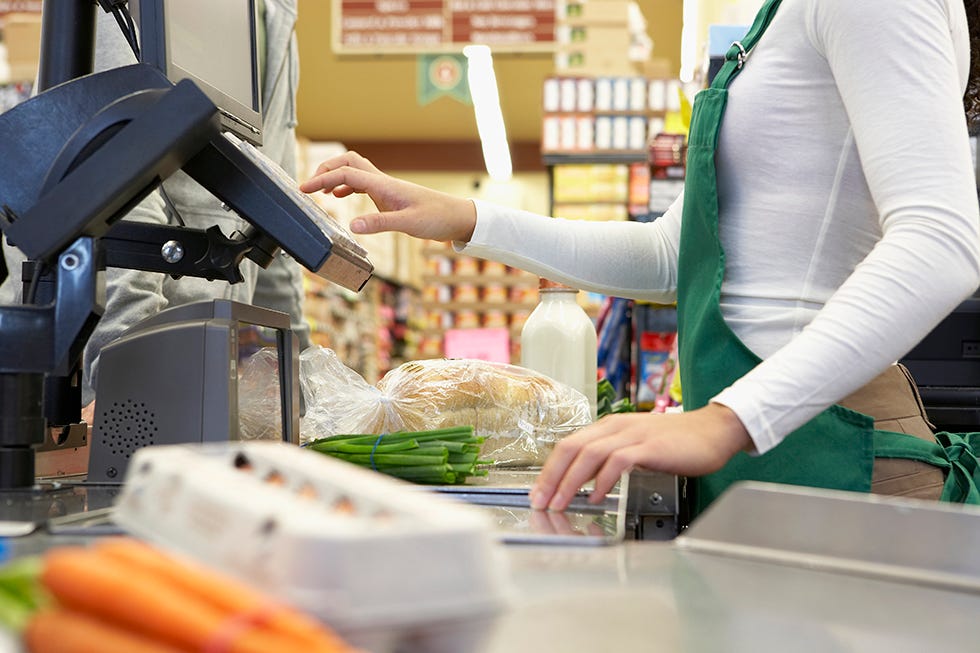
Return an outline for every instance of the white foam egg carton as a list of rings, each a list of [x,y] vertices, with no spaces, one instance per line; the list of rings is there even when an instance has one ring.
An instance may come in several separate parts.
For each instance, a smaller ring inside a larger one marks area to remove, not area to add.
[[[507,600],[509,575],[488,516],[478,509],[399,480],[284,443],[258,441],[147,447],[136,451],[114,509],[114,519],[124,530],[250,582],[254,586],[317,617],[371,652],[415,650],[397,643],[408,634],[421,650],[459,653],[478,640],[472,624],[489,624]]]

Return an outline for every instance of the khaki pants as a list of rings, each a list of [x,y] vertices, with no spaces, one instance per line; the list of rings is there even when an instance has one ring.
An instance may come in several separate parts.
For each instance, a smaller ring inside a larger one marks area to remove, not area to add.
[[[935,438],[914,381],[905,366],[898,364],[892,366],[861,389],[839,402],[842,406],[873,417],[876,429],[906,433],[932,442]],[[876,458],[874,462],[871,492],[877,494],[900,496],[936,500],[940,497],[945,479],[943,470],[920,461],[890,458]]]

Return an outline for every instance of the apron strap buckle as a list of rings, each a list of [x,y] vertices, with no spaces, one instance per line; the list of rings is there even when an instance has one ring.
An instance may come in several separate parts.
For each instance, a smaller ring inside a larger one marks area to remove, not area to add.
[[[740,70],[744,66],[748,53],[740,41],[734,41],[725,56],[726,60],[737,62],[736,68]]]

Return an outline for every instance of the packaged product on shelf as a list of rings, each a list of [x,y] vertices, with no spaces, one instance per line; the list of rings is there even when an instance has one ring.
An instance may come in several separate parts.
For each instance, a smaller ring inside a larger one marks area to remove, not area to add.
[[[675,350],[676,332],[645,332],[640,334],[638,353],[636,405],[641,410],[651,411],[658,409],[658,400],[669,398],[669,390],[676,368],[676,354]]]
[[[538,298],[537,288],[530,286],[513,286],[510,290],[510,302],[516,304],[522,304],[532,306],[537,302]]]
[[[630,79],[623,77],[614,77],[612,80],[612,110],[617,111],[625,111],[629,110],[630,94]]]
[[[582,112],[592,112],[595,102],[595,90],[594,81],[590,78],[582,78],[577,81],[577,96],[576,101],[577,111]]]
[[[530,310],[518,310],[512,312],[510,316],[510,325],[512,329],[522,329],[525,323],[530,314]]]
[[[542,150],[546,152],[552,152],[560,150],[560,118],[555,115],[545,115],[543,119],[542,134]]]
[[[432,358],[441,357],[443,350],[443,342],[441,337],[437,335],[428,335],[421,338],[417,345],[417,350],[419,358]]]
[[[629,116],[628,139],[628,149],[641,151],[645,149],[647,144],[647,122],[645,117],[641,116]]]
[[[592,151],[595,147],[594,130],[594,125],[595,119],[591,116],[579,116],[576,120],[576,150],[584,152]]]
[[[653,111],[662,111],[666,109],[666,98],[667,88],[666,81],[662,79],[654,79],[649,81],[648,92],[648,108]]]
[[[485,303],[504,303],[507,301],[508,293],[507,287],[502,284],[493,284],[492,283],[484,286],[482,294],[482,298]]]
[[[507,313],[501,310],[490,310],[484,313],[482,326],[485,328],[505,328],[509,326],[509,321]]]
[[[613,138],[612,137],[612,116],[597,116],[595,119],[595,148],[599,150],[605,150],[612,149]]]
[[[629,79],[629,110],[634,111],[641,111],[645,110],[648,97],[648,87],[647,80],[641,77],[637,77]]]
[[[452,300],[453,296],[453,287],[447,284],[437,284],[433,285],[428,285],[423,288],[423,300],[427,302],[448,302]]]
[[[481,323],[480,315],[477,311],[467,309],[455,312],[454,327],[458,329],[467,329],[480,327]]]
[[[467,256],[456,258],[453,268],[453,273],[457,276],[469,276],[478,275],[480,272],[480,263],[479,259]]]
[[[629,123],[630,117],[626,116],[614,116],[612,122],[612,149],[617,150],[625,150],[629,149]]]
[[[666,91],[666,107],[667,111],[675,112],[681,110],[681,95],[683,92],[680,82],[677,80],[671,80],[667,82]]]
[[[613,80],[608,77],[601,77],[595,80],[595,100],[594,105],[596,111],[609,111],[613,110]]]
[[[457,302],[471,303],[479,301],[479,288],[474,284],[468,283],[456,284],[453,290],[453,300]]]
[[[562,78],[560,82],[560,110],[563,112],[575,112],[577,104],[577,81],[573,78]]]
[[[378,434],[399,431],[417,431],[458,426],[473,426],[476,435],[485,438],[480,457],[493,460],[496,465],[533,466],[541,464],[557,440],[591,421],[589,401],[582,393],[542,374],[514,365],[469,359],[443,359],[411,361],[391,370],[374,387],[342,363],[332,350],[312,346],[300,354],[300,381],[306,408],[301,424],[301,443],[336,434]]]
[[[507,274],[508,270],[506,265],[502,263],[494,261],[483,261],[482,271],[485,276],[502,276]]]
[[[426,262],[426,269],[429,274],[439,276],[448,276],[452,274],[453,265],[451,259],[446,256],[430,256]]]
[[[556,112],[560,110],[561,106],[561,102],[560,79],[555,77],[551,77],[544,80],[543,89],[543,110],[546,112]]]
[[[431,310],[426,313],[425,326],[430,329],[441,329],[452,328],[454,323],[452,313],[448,311],[436,310]]]
[[[571,151],[575,150],[577,131],[577,125],[575,116],[561,116],[559,123],[559,149],[566,151]]]

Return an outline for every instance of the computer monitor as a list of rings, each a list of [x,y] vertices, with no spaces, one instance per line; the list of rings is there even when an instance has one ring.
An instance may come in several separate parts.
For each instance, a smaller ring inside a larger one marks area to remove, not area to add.
[[[141,322],[101,350],[96,408],[88,472],[89,482],[122,483],[132,454],[143,446],[167,444],[233,441],[245,439],[273,439],[298,444],[300,407],[298,376],[298,341],[290,328],[288,314],[226,300],[211,300],[169,308]],[[260,359],[261,369],[242,374],[254,354],[263,347],[274,354]],[[248,409],[257,403],[265,410],[260,431],[256,429]]]
[[[261,145],[262,135],[262,77],[257,44],[259,24],[255,0],[130,0],[132,13],[138,26],[141,61],[159,69],[174,83],[182,79],[192,79],[219,109],[223,128],[256,145]]]

